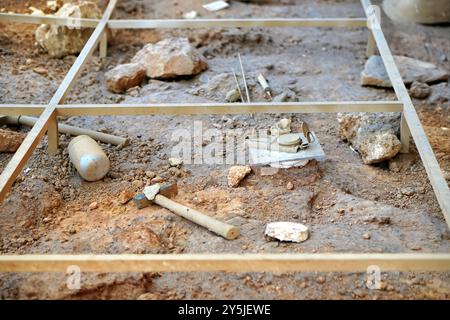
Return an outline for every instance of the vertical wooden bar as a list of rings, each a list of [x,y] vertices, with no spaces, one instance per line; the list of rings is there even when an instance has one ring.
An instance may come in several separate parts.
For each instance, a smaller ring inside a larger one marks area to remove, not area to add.
[[[401,116],[400,129],[400,140],[402,145],[401,148],[400,152],[403,153],[408,153],[409,151],[411,134],[405,116],[406,115],[402,112]]]
[[[375,40],[372,33],[371,29],[368,29],[368,37],[366,53],[368,57],[372,56],[372,55],[376,54],[377,49],[376,46]]]
[[[99,57],[101,58],[105,58],[107,55],[107,40],[108,42],[107,34],[107,30],[105,29],[100,38],[99,51]]]
[[[49,119],[47,135],[48,137],[48,153],[52,155],[56,154],[58,150],[59,144],[59,136],[58,127],[57,116],[57,112],[54,112],[54,113],[50,119]]]

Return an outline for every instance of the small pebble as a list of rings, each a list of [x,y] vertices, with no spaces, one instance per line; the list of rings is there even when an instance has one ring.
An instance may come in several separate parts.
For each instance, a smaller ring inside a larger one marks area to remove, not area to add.
[[[98,208],[98,204],[97,202],[93,202],[89,205],[89,209],[92,210],[94,210]]]
[[[324,284],[326,281],[326,280],[324,276],[320,276],[316,278],[316,282],[320,284]]]

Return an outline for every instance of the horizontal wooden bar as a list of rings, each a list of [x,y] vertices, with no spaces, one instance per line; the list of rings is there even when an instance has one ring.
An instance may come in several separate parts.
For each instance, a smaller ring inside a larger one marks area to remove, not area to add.
[[[220,28],[243,27],[330,27],[367,27],[367,18],[308,18],[304,19],[298,18],[261,18],[259,19],[171,19],[173,20],[165,19],[160,20],[154,19],[113,20],[109,20],[108,25],[109,29],[142,29],[165,28],[211,28],[216,27]]]
[[[369,266],[378,266],[382,272],[389,271],[450,271],[450,254],[440,253],[422,253],[378,254],[366,253],[362,254],[342,253],[318,253],[312,254],[303,253],[299,254],[148,254],[92,255],[88,254],[76,255],[54,255],[50,254],[26,255],[0,255],[0,272],[66,272],[68,266],[78,266],[81,272],[190,272],[210,272],[214,271],[235,272],[263,272],[267,271],[280,272],[292,272],[296,271],[319,272],[366,272]]]
[[[0,115],[15,116],[25,115],[34,116],[39,116],[44,110],[46,106],[46,105],[21,104],[3,104],[5,105],[0,105]]]
[[[96,19],[78,18],[73,18],[53,16],[45,16],[24,14],[10,13],[0,13],[0,22],[8,22],[30,24],[46,24],[68,26],[78,26],[82,27],[95,28],[100,21]]]
[[[313,102],[261,103],[231,103],[167,104],[114,104],[92,105],[59,105],[57,108],[58,115],[62,116],[89,115],[150,115],[154,114],[165,115],[212,114],[233,114],[256,113],[292,113],[341,112],[398,112],[402,111],[402,104],[397,101],[362,101],[358,102],[349,101],[345,102]]]
[[[239,27],[367,27],[367,18],[260,18],[258,19],[139,19],[117,20],[109,20],[108,25],[109,29],[142,29],[165,28],[188,28]],[[59,17],[55,16],[45,16],[11,13],[0,13],[0,21],[7,22],[38,24],[67,25],[74,25],[74,22],[81,27],[95,28],[100,20],[96,19]]]
[[[159,114],[232,114],[255,113],[302,113],[325,112],[331,113],[336,112],[402,112],[402,103],[398,101],[348,101],[338,102],[334,102],[309,102],[275,103],[270,102],[254,103],[215,103],[183,104],[115,104],[97,105],[93,104],[73,105],[58,105],[57,108],[59,116],[87,115],[136,115]],[[29,115],[33,116],[41,114],[47,105],[36,105],[13,104],[9,105],[0,105],[0,115],[14,116],[23,115]]]

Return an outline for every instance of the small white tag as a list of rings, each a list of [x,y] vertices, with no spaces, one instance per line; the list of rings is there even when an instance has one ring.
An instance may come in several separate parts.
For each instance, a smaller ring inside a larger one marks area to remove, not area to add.
[[[223,1],[216,1],[203,5],[203,9],[204,8],[209,11],[216,11],[224,9],[228,7],[229,5],[227,2]]]

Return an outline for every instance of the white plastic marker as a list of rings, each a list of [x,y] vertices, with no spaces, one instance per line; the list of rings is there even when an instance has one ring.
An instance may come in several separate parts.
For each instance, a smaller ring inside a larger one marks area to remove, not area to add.
[[[259,74],[257,78],[258,81],[262,87],[266,95],[272,100],[271,88],[270,87],[267,81],[262,74]]]
[[[204,8],[209,11],[216,11],[224,9],[228,7],[230,5],[225,1],[216,1],[203,5],[203,9]]]
[[[88,181],[97,181],[103,178],[108,172],[110,168],[110,163],[109,159],[100,146],[93,139],[86,135],[82,135],[77,137],[76,137],[70,142],[68,147],[70,160],[75,167],[82,178]]]

